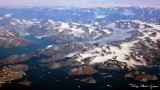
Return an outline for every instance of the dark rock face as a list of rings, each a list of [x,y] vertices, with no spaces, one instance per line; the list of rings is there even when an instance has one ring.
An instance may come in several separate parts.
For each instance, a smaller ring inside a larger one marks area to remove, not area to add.
[[[132,31],[127,32],[131,34],[132,38],[135,37],[139,36],[143,36],[143,35],[140,31],[136,30],[130,30]]]
[[[28,66],[27,65],[20,64],[16,65],[7,66],[6,68],[6,66],[2,69],[0,71],[0,84],[15,80],[22,78],[26,73],[24,72],[28,71]]]
[[[148,36],[147,38],[146,36],[145,41],[149,43],[153,43],[153,42]]]
[[[55,36],[50,36],[43,38],[50,41],[63,42],[78,42],[87,41],[87,39],[86,38],[76,37],[75,37],[71,35],[53,35]]]
[[[77,24],[70,22],[69,23],[63,22],[59,22],[51,20],[47,21],[43,20],[45,21],[40,21],[40,23],[36,23],[30,27],[26,31],[31,34],[37,36],[45,36],[47,37],[42,37],[45,39],[50,41],[59,42],[76,42],[89,41],[99,39],[104,37],[110,34],[111,33],[107,33],[104,31],[102,30],[107,30],[107,28],[101,25],[102,26],[92,25],[90,26],[92,27],[89,27],[83,24],[77,23],[79,24]],[[77,29],[77,31],[82,31],[79,33],[80,32],[75,32],[75,29]],[[94,29],[94,30],[90,32],[90,29]],[[65,23],[65,28],[64,26]],[[96,37],[97,36],[99,37]]]
[[[92,59],[92,58],[96,58],[94,57],[88,57],[90,58],[86,58],[82,60],[85,64],[89,65],[89,64]],[[76,58],[76,57],[75,56],[75,58]]]
[[[160,51],[160,40],[158,40],[157,43],[158,48]]]
[[[143,24],[143,28],[141,27],[139,23],[129,21],[121,20],[123,21],[118,21],[115,23],[117,28],[124,29],[142,29],[151,28],[153,27],[145,24]]]
[[[152,61],[152,57],[151,54],[145,54],[143,57],[147,62],[149,65]]]
[[[155,32],[152,33],[148,36],[155,37],[157,36],[157,33]]]
[[[67,67],[67,66],[71,67],[78,66],[82,65],[82,63],[75,60],[70,60],[66,61],[58,60],[60,61],[49,63],[41,64],[42,66],[46,66],[50,68],[48,69],[57,69],[63,67]]]
[[[62,67],[62,65],[58,63],[54,63],[56,62],[52,63],[51,63],[47,65],[49,68],[50,69],[54,69]]]
[[[43,63],[50,63],[54,62],[59,61],[65,58],[66,54],[62,53],[56,53],[54,54],[53,55],[53,56],[47,59],[42,59],[38,62]],[[47,53],[47,52],[46,51],[46,53]]]
[[[81,44],[81,43],[74,42],[74,43],[65,44],[57,45],[53,45],[49,48],[45,48],[38,51],[37,50],[39,56],[40,55],[45,55],[50,57],[46,59],[42,59],[39,61],[41,64],[45,64],[45,66],[50,67],[48,68],[53,69],[69,66],[75,66],[82,65],[82,63],[77,61],[73,58],[70,58],[66,60],[68,54],[76,52],[82,51],[87,48],[92,47],[92,45],[85,43]]]
[[[69,70],[68,74],[71,75],[79,75],[92,74],[98,72],[96,70],[89,66],[81,66],[83,67],[79,66],[81,67],[70,69],[72,70]]]
[[[98,65],[98,63],[93,65],[94,67],[106,69],[113,70],[123,69],[127,66],[126,63],[119,62],[115,60],[110,60],[103,63],[99,63]]]
[[[124,29],[139,29],[140,28],[140,24],[138,23],[127,21],[119,21],[115,23],[117,28]]]
[[[96,82],[96,80],[91,77],[88,77],[83,79],[80,81],[92,84],[95,84]]]
[[[8,48],[21,47],[26,46],[32,44],[34,44],[34,42],[21,38],[16,32],[12,31],[5,30],[1,28],[0,29],[0,47],[4,48]]]
[[[5,64],[13,64],[17,63],[22,62],[30,58],[35,54],[33,53],[26,53],[28,54],[17,55],[13,55],[7,58],[0,61],[0,63]]]
[[[85,43],[81,44],[81,43],[74,42],[74,43],[65,44],[57,45],[53,45],[52,47],[45,49],[47,48],[42,49],[38,51],[37,51],[39,55],[43,55],[50,56],[52,57],[47,59],[43,59],[39,62],[44,63],[48,63],[57,61],[65,58],[67,54],[74,53],[75,52],[84,50],[86,48],[92,47],[92,45]]]
[[[65,62],[61,62],[60,61],[61,65],[66,66],[78,66],[82,65],[82,63],[73,59],[74,60],[70,59],[72,60],[69,60]]]
[[[145,37],[145,41],[149,44],[147,45],[150,45],[150,47],[146,45],[144,41],[140,41],[136,43],[134,48],[138,50],[139,50],[137,56],[143,56],[143,59],[145,59],[147,63],[147,64],[151,64],[155,62],[158,63],[159,63],[160,56],[159,58],[160,50],[158,49],[159,45],[159,44],[158,40],[157,43],[152,41],[148,36],[146,39]]]
[[[140,73],[138,71],[134,71],[132,72],[128,72],[127,75],[126,73],[124,77],[126,78],[130,77],[134,77]]]

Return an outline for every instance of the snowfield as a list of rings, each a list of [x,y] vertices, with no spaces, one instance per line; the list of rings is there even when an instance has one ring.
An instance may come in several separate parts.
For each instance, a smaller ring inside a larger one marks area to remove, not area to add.
[[[142,36],[137,36],[136,35],[137,39],[127,42],[124,42],[118,45],[119,46],[115,46],[109,45],[104,43],[94,47],[95,48],[90,48],[89,50],[81,52],[76,54],[76,53],[69,55],[71,57],[76,57],[76,60],[82,62],[84,64],[83,60],[88,59],[90,60],[90,64],[103,63],[109,60],[115,60],[124,63],[126,63],[128,68],[129,67],[135,68],[137,66],[145,66],[147,65],[147,61],[141,56],[135,55],[136,52],[138,52],[135,48],[136,46],[134,45],[142,40],[143,40],[144,44],[152,48],[154,46],[149,46],[149,42],[146,41],[147,36],[148,37],[155,43],[160,39],[160,25],[157,25],[149,23],[133,20],[135,21],[132,21],[140,24],[140,27],[139,32],[143,34]],[[150,28],[144,29],[144,24],[152,27],[154,28]],[[153,32],[156,33],[155,36],[151,36],[152,33],[153,35]]]

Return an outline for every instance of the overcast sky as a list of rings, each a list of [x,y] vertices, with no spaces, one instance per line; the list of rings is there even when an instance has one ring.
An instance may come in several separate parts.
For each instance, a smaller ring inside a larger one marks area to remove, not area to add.
[[[98,7],[102,6],[103,7],[118,6],[133,6],[148,7],[160,7],[160,0],[0,0],[0,6],[5,6],[9,7],[16,6],[71,6],[86,7]]]

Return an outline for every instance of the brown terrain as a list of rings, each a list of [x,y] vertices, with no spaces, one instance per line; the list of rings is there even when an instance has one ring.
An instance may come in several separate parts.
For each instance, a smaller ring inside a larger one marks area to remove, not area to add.
[[[89,66],[79,66],[81,67],[71,69],[68,73],[70,75],[82,75],[89,74],[93,74],[97,72],[96,70]]]
[[[25,75],[27,74],[24,72],[28,71],[28,66],[26,65],[20,64],[16,64],[18,65],[12,65],[6,66],[0,70],[0,84],[5,84],[3,83],[9,82],[15,80],[17,80],[23,78],[24,74]]]

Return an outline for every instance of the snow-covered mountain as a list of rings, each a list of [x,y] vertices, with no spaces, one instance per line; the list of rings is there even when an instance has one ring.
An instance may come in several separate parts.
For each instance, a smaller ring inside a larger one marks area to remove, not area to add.
[[[115,23],[117,29],[134,29],[147,28],[150,26],[144,25],[139,25],[138,23],[132,22],[130,21],[135,20],[140,20],[146,22],[159,22],[160,18],[159,15],[160,11],[159,9],[151,8],[129,7],[124,7],[102,8],[65,8],[61,9],[55,8],[36,8],[32,7],[34,8],[1,8],[0,17],[0,26],[8,30],[14,30],[20,34],[21,36],[28,35],[33,35],[38,38],[43,38],[47,40],[59,42],[79,42],[96,41],[113,34],[114,29],[107,26],[108,24]]]
[[[33,44],[33,42],[22,38],[22,37],[19,36],[19,34],[13,31],[7,30],[2,29],[4,28],[0,28],[0,47],[6,48],[10,48],[19,47],[26,46],[32,44]]]

